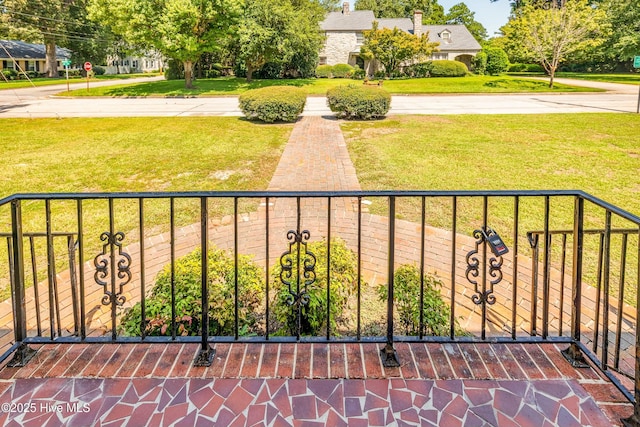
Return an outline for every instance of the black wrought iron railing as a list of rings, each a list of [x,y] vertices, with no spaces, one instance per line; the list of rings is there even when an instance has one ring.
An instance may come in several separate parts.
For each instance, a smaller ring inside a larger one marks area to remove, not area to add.
[[[210,364],[214,353],[212,343],[223,341],[380,342],[383,364],[396,365],[395,341],[480,342],[563,342],[569,345],[564,355],[577,366],[591,358],[634,402],[638,400],[638,286],[640,271],[640,218],[581,191],[367,191],[361,192],[214,192],[85,194],[19,194],[0,200],[0,238],[6,239],[6,252],[0,252],[0,285],[6,288],[0,336],[4,360],[13,354],[12,364],[25,364],[33,353],[28,344],[47,342],[200,342],[201,350],[195,364]],[[197,288],[185,291],[184,255],[190,255],[190,280],[197,280]],[[407,265],[416,272],[414,282],[397,274]],[[635,381],[636,390],[628,391],[620,381],[625,376]],[[164,294],[164,317],[158,313],[157,296]],[[436,320],[433,315],[433,298],[443,308]],[[214,249],[228,258],[215,258]],[[319,306],[324,312],[311,314]]]

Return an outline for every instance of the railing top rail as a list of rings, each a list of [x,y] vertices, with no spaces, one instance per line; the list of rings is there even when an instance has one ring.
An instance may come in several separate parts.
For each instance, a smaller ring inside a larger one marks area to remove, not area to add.
[[[592,195],[580,190],[384,190],[380,191],[199,191],[177,192],[123,192],[101,193],[19,193],[0,199],[0,207],[15,200],[85,200],[108,199],[142,199],[179,198],[232,198],[236,197],[245,198],[293,198],[297,197],[314,198],[337,197],[388,197],[392,196],[401,197],[478,197],[556,197],[560,196],[571,197],[580,197],[623,218],[640,225],[640,217]]]

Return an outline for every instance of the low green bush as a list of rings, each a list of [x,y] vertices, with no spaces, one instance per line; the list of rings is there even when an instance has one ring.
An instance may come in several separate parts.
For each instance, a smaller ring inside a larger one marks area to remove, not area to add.
[[[94,75],[104,75],[106,70],[105,69],[104,67],[98,66],[94,66],[92,69],[92,70],[94,73]]]
[[[527,68],[527,64],[521,63],[513,63],[512,65],[511,63],[508,69],[508,72],[525,72]]]
[[[235,277],[233,257],[221,250],[211,249],[208,254],[209,273],[208,277],[209,295],[208,303],[209,321],[208,329],[211,335],[233,335],[235,326],[234,316],[235,310]],[[196,250],[175,262],[174,276],[175,296],[175,308],[177,335],[187,336],[200,335],[202,326],[201,317],[202,308],[201,301],[201,249]],[[260,313],[258,309],[264,301],[264,282],[262,270],[246,256],[240,256],[238,262],[238,316],[241,336],[253,333],[257,327]],[[171,270],[169,264],[158,275],[150,296],[145,299],[145,334],[155,336],[168,336],[172,335],[171,324]],[[138,302],[124,313],[120,325],[121,333],[128,336],[141,336],[141,306]]]
[[[407,335],[418,335],[420,327],[420,271],[416,266],[405,264],[397,268],[394,274],[394,302],[401,324]],[[442,281],[433,275],[424,274],[424,287],[422,311],[423,315],[423,334],[427,335],[444,336],[448,335],[450,331],[450,308],[445,302],[440,293]],[[387,302],[388,294],[388,284],[382,284],[377,289],[379,300]],[[456,329],[461,330],[456,323]]]
[[[329,305],[330,319],[330,331],[333,336],[338,335],[338,325],[344,323],[343,314],[348,307],[348,299],[357,289],[357,259],[355,253],[349,249],[343,241],[339,239],[331,240],[330,277],[330,302],[327,304],[327,241],[308,242],[307,250],[313,253],[316,259],[315,268],[316,277],[314,282],[307,286],[308,304],[301,306],[301,335],[317,336],[326,332],[327,309]],[[273,268],[273,287],[275,291],[274,302],[272,311],[275,317],[275,324],[272,328],[274,335],[295,335],[297,328],[297,308],[286,303],[290,295],[288,286],[282,282],[280,275],[283,267],[279,264]],[[291,259],[292,265],[297,266],[297,253],[293,252]],[[303,284],[305,279],[301,273],[300,280]],[[295,283],[295,277],[289,280]]]
[[[331,78],[333,77],[332,70],[332,66],[330,65],[319,65],[316,69],[316,77],[321,78]]]
[[[418,78],[422,78],[429,77],[431,73],[432,65],[432,61],[414,64],[413,64],[405,68],[405,72],[409,77]]]
[[[3,69],[1,71],[5,79],[6,78],[8,80],[13,80],[17,78],[18,74],[15,70],[11,69]]]
[[[169,61],[164,73],[166,80],[181,80],[185,78],[184,71],[184,65],[181,61],[173,60],[169,60]]]
[[[349,78],[353,75],[354,69],[355,68],[350,65],[346,64],[336,64],[332,66],[332,74],[334,78]]]
[[[352,79],[356,79],[361,80],[365,79],[366,75],[366,74],[365,70],[360,68],[361,67],[356,66],[354,69],[353,73],[351,77]]]
[[[527,72],[546,73],[545,69],[539,64],[527,64],[526,70]]]
[[[248,91],[240,95],[239,100],[240,109],[249,120],[260,120],[268,123],[272,123],[277,121],[294,122],[303,111],[306,101],[306,94],[304,90],[299,88],[288,86],[272,86]]]
[[[482,51],[479,51],[474,58],[474,63],[473,61],[474,68],[474,72],[479,75],[483,75],[486,73],[487,69],[487,56],[486,52]]]
[[[391,97],[389,93],[383,89],[376,87],[351,84],[338,86],[328,90],[327,95],[327,102],[332,112],[337,113],[338,118],[367,120],[385,116],[389,110],[391,102]]]
[[[462,63],[458,61],[444,60],[433,60],[432,63],[431,72],[431,76],[436,77],[464,77],[467,73],[467,67]]]

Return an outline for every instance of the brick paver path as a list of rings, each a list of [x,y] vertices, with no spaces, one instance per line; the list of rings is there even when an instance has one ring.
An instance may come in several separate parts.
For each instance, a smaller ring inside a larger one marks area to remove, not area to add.
[[[36,403],[37,413],[0,413],[0,422],[10,425],[125,425],[197,425],[387,425],[508,426],[529,424],[538,426],[603,425],[617,422],[616,417],[628,414],[630,407],[612,386],[593,369],[578,372],[569,366],[554,346],[444,344],[396,345],[403,367],[389,371],[381,367],[375,344],[299,345],[216,344],[217,358],[210,369],[192,368],[196,345],[81,346],[44,346],[36,359],[23,369],[0,369],[0,403]],[[268,190],[360,190],[360,186],[337,120],[319,117],[305,117],[296,124]],[[372,282],[385,283],[386,218],[363,213],[365,251],[378,257],[364,261]],[[265,207],[239,219],[241,253],[257,254],[256,261],[264,264]],[[266,262],[272,264],[284,246],[282,240],[297,210],[295,200],[278,198],[270,209],[273,214],[268,227],[277,229],[270,236],[271,251]],[[330,208],[334,232],[354,247],[357,200],[336,200]],[[304,200],[301,207],[303,227],[311,229],[314,240],[326,236],[327,199]],[[429,227],[426,236],[433,243],[426,255],[428,264],[439,266],[445,278],[452,261],[441,253],[450,253],[451,233]],[[413,223],[397,220],[397,257],[409,262],[416,261],[420,228]],[[169,247],[166,234],[145,239],[150,280],[167,261]],[[219,248],[233,248],[231,219],[225,218],[213,223],[210,238]],[[200,245],[197,225],[178,229],[177,257]],[[461,261],[473,240],[459,237],[456,252]],[[109,313],[96,301],[95,321]],[[139,254],[139,243],[126,248],[135,260]],[[517,316],[526,331],[527,313],[523,308]],[[505,289],[501,297],[509,308],[510,290]],[[471,330],[478,313],[463,326]],[[135,302],[135,284],[126,297]],[[529,262],[522,257],[521,274]],[[466,310],[459,315],[478,309],[470,304]],[[500,333],[502,319],[493,324]],[[469,293],[461,285],[455,292]],[[469,301],[468,295],[456,301]],[[95,283],[86,287],[95,290]]]

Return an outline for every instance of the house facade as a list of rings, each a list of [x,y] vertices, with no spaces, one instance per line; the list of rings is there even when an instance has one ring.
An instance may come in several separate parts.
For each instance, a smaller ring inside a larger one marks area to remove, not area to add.
[[[35,72],[44,73],[46,60],[45,45],[28,43],[14,40],[0,40],[0,70],[5,69],[12,69],[18,72],[22,71],[27,72],[31,71]],[[71,51],[64,48],[56,47],[56,57],[58,70],[64,70],[62,61],[71,58]]]
[[[422,25],[422,12],[416,11],[412,19],[406,18],[386,18],[376,19],[372,11],[350,11],[349,3],[345,2],[341,11],[329,13],[326,18],[320,25],[325,37],[325,45],[320,54],[320,64],[334,65],[344,63],[362,68],[370,72],[373,64],[369,64],[360,57],[360,49],[364,42],[364,31],[371,30],[376,20],[380,29],[387,28],[391,29],[395,28],[417,35],[428,33],[429,41],[439,43],[438,50],[431,55],[431,60],[454,60],[462,62],[470,69],[473,58],[482,48],[464,25]]]
[[[105,74],[119,74],[140,73],[162,71],[165,66],[164,58],[158,53],[146,53],[139,56],[131,55],[121,58],[113,56],[107,58],[107,65],[105,69]]]

